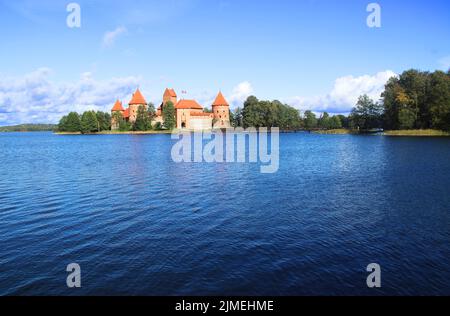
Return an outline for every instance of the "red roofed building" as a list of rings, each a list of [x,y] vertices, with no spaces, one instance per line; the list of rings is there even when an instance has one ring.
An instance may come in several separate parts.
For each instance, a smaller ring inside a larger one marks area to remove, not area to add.
[[[212,106],[213,113],[204,112],[203,108],[197,101],[185,99],[177,100],[177,95],[174,89],[167,88],[163,95],[163,101],[156,111],[156,115],[151,124],[160,123],[163,127],[164,123],[163,113],[165,106],[171,102],[175,109],[176,128],[181,129],[201,130],[215,128],[223,128],[230,127],[229,114],[229,105],[220,91]],[[111,111],[112,115],[112,129],[117,130],[119,125],[115,118],[115,113],[120,113],[124,119],[132,124],[136,121],[137,112],[139,107],[143,105],[147,111],[147,102],[138,88],[130,100],[128,108],[124,109],[122,105],[121,101],[117,100]]]
[[[191,129],[195,130],[212,129],[212,120],[213,118],[211,113],[205,113],[202,106],[198,104],[195,100],[181,100],[175,105],[176,115],[176,125],[178,129]]]
[[[119,129],[119,123],[114,114],[114,113],[118,113],[123,116],[125,111],[120,100],[116,100],[116,101],[111,111],[111,128],[112,130],[116,130]]]
[[[113,113],[115,111],[123,112],[124,110],[123,105],[122,107],[122,102],[119,100],[117,100],[112,109]]]
[[[137,112],[139,107],[142,106],[147,110],[147,102],[138,88],[135,93],[133,93],[132,97],[129,103],[129,107],[126,109],[123,108],[121,100],[120,102],[118,99],[111,110],[111,127],[113,131],[119,129],[119,123],[116,119],[114,113],[120,113],[124,119],[132,124],[136,121]]]
[[[143,105],[146,111],[147,109],[147,103],[145,99],[141,93],[139,89],[137,89],[135,93],[132,96],[132,98],[129,103],[129,122],[133,124],[136,120],[138,108]]]

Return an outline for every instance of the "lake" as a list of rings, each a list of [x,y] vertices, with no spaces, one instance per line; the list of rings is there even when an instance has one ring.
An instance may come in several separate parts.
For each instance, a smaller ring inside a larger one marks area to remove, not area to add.
[[[377,295],[450,294],[450,138],[429,138],[338,135],[319,135],[302,133],[280,134],[280,164],[278,173],[261,174],[258,164],[202,163],[173,163],[170,153],[174,142],[169,135],[128,135],[60,136],[49,133],[0,133],[1,162],[0,193],[0,295]],[[70,290],[66,285],[66,265],[75,262],[81,266],[82,288]],[[377,289],[368,289],[366,266],[377,262],[381,267],[382,287]]]

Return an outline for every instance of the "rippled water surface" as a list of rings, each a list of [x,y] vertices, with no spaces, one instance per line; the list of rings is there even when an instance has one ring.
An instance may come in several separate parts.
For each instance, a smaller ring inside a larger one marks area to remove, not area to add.
[[[177,164],[171,161],[170,152],[173,142],[168,135],[57,136],[50,133],[0,134],[0,294],[44,295],[99,294],[186,295],[221,295],[396,294],[450,294],[450,138],[394,138],[375,136],[284,134],[280,136],[280,170],[274,174],[261,174],[256,164]],[[373,261],[382,266],[382,288],[374,290],[366,287],[366,266]],[[82,272],[82,288],[74,290],[66,287],[66,265],[73,262],[80,263]]]

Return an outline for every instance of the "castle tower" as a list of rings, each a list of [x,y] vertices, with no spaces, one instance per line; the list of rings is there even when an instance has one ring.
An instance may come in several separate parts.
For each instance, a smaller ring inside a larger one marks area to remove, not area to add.
[[[163,98],[163,105],[169,102],[173,102],[171,103],[175,106],[177,103],[177,95],[174,90],[175,89],[169,89],[167,88],[164,93]]]
[[[138,110],[139,106],[144,106],[146,110],[147,108],[147,103],[145,99],[138,88],[135,93],[134,93],[130,102],[129,103],[129,119],[130,123],[134,123],[136,120]]]
[[[213,128],[227,128],[231,126],[230,121],[229,105],[227,101],[225,99],[221,92],[220,91],[212,105],[212,109],[214,118],[214,124]]]
[[[125,111],[120,100],[116,100],[116,101],[112,109],[111,110],[111,128],[112,130],[116,130],[119,129],[119,123],[115,118],[115,117],[114,113],[120,113],[120,116],[121,114],[123,118],[124,111]]]

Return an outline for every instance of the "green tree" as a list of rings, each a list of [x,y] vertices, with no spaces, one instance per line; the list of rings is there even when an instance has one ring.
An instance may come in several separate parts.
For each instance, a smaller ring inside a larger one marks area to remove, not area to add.
[[[343,127],[342,124],[342,120],[341,122],[340,116],[336,115],[330,118],[329,127],[331,129],[339,129]]]
[[[441,86],[437,77],[443,79],[449,75],[441,71],[436,77],[436,73],[422,72],[412,69],[404,72],[398,77],[391,78],[386,85],[382,97],[384,108],[385,127],[388,129],[411,128],[428,128],[432,127],[437,128],[438,125],[442,128],[441,124],[435,125],[436,120],[439,120],[440,115],[436,115],[436,104],[441,102],[437,100],[445,97],[446,91],[445,84]]]
[[[148,111],[146,111],[145,107],[141,105],[138,108],[136,116],[136,120],[133,125],[133,130],[136,131],[145,131],[150,130],[152,126],[151,123],[150,117]]]
[[[404,72],[400,75],[399,82],[405,93],[407,102],[398,110],[400,115],[400,110],[404,110],[406,104],[409,111],[401,111],[404,113],[408,113],[407,115],[410,119],[414,117],[413,127],[418,128],[429,128],[431,124],[431,120],[428,101],[427,103],[427,91],[429,84],[429,72],[422,72],[412,69]],[[402,124],[400,120],[398,124]]]
[[[264,116],[264,112],[261,107],[258,99],[254,96],[249,96],[245,102],[244,101],[243,116],[243,124],[245,128],[250,127],[259,127],[264,126],[265,117]]]
[[[331,125],[330,117],[328,113],[326,112],[324,112],[319,119],[318,126],[323,129],[330,129]]]
[[[235,115],[233,111],[229,110],[229,118],[231,126],[234,126],[235,119],[234,115]],[[206,113],[208,113],[207,111]]]
[[[304,112],[304,125],[307,130],[310,130],[318,127],[318,121],[315,114],[312,111],[308,110]]]
[[[148,115],[150,119],[150,121],[153,121],[155,119],[156,115],[156,110],[154,104],[150,102],[149,104],[148,102],[147,109]]]
[[[278,124],[280,128],[288,130],[297,130],[303,127],[303,121],[300,115],[300,111],[288,105],[284,104],[283,104],[280,110],[279,118],[280,120]]]
[[[171,130],[175,128],[176,127],[175,112],[175,108],[172,102],[171,103],[170,101],[166,103],[163,108],[162,114],[164,122],[164,127],[167,129]]]
[[[233,120],[232,123],[233,127],[243,127],[243,115],[242,110],[239,106],[235,111],[233,116]]]
[[[59,132],[67,132],[67,116],[63,116],[60,120],[57,128]]]
[[[236,112],[236,120],[234,124],[237,126],[252,127],[260,128],[258,127],[278,127],[285,130],[290,129],[299,129],[302,125],[302,121],[298,110],[277,100],[271,101],[261,101],[251,95],[245,102],[242,112]]]
[[[83,134],[90,133],[98,132],[98,122],[95,111],[87,111],[85,112],[84,112],[81,118],[81,131]]]
[[[364,130],[368,130],[382,127],[383,113],[383,107],[379,104],[371,99],[366,95],[359,96],[359,98],[355,108],[353,109],[350,116],[351,124],[354,128]]]
[[[403,107],[405,108],[399,110],[398,116],[399,126],[400,129],[412,129],[414,126],[417,118],[417,114],[414,110],[407,107]]]
[[[349,128],[349,120],[347,116],[340,114],[341,115],[337,115],[337,116],[339,119],[341,123],[342,127],[343,128],[347,128],[345,129]]]
[[[437,71],[430,76],[430,83],[431,81],[429,92],[428,99],[430,110],[430,114],[432,123],[432,127],[443,130],[450,130],[450,72],[446,74],[440,71]]]
[[[98,120],[99,131],[106,131],[111,129],[111,116],[109,113],[105,112],[98,111],[96,112],[97,122]]]
[[[155,130],[161,130],[162,128],[161,122],[156,122],[156,123],[154,127]]]
[[[68,132],[80,132],[81,130],[81,125],[80,116],[75,112],[70,112],[67,117],[67,119],[65,123],[65,131]]]
[[[124,119],[123,115],[119,112],[114,112],[112,115],[113,118],[116,123],[115,128],[119,128],[117,129],[122,132],[130,131],[132,128],[131,124],[127,121]]]
[[[397,97],[402,91],[399,80],[397,77],[390,78],[385,86],[385,89],[381,96],[383,101],[384,111],[384,127],[387,129],[398,129],[399,126],[398,121],[398,114],[400,106],[399,106]]]
[[[130,131],[132,128],[131,124],[127,121],[125,119],[121,118],[119,121],[119,131],[124,132]]]

